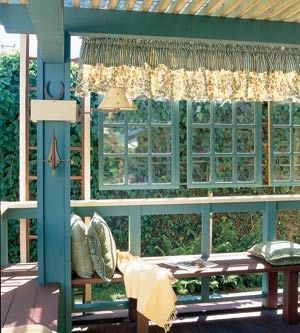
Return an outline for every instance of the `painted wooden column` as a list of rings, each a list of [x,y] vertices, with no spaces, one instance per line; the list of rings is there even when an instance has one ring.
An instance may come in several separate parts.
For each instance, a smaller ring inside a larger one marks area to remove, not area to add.
[[[265,202],[265,209],[263,213],[263,241],[271,241],[276,240],[276,225],[277,203],[275,202]],[[277,302],[277,273],[269,274],[271,273],[262,273],[262,292],[267,296],[265,301],[263,301],[264,306],[272,309],[276,308]]]
[[[58,328],[59,332],[71,332],[71,264],[70,241],[70,123],[58,121],[40,121],[37,128],[38,138],[38,206],[37,214],[38,216],[38,261],[39,279],[40,283],[58,282],[60,285],[60,291],[61,295],[59,309]],[[37,93],[38,99],[56,99],[60,95],[62,86],[64,86],[64,92],[63,99],[69,99],[70,95],[70,35],[65,35],[65,63],[45,63],[39,54],[38,61],[38,70]],[[54,133],[57,140],[57,150],[61,161],[56,169],[52,169],[47,162],[51,146],[51,141]]]

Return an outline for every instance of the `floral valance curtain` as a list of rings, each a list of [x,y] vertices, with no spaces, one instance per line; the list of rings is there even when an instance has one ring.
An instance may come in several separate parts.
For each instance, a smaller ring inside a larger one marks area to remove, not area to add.
[[[130,97],[146,96],[155,99],[188,100],[213,100],[230,101],[241,100],[250,101],[287,100],[300,101],[300,48],[271,47],[254,45],[203,43],[196,41],[179,41],[171,40],[167,41],[143,39],[111,38],[83,38],[80,59],[80,72],[77,86],[77,90],[81,93],[92,91],[104,94],[110,87],[117,86],[125,87]]]

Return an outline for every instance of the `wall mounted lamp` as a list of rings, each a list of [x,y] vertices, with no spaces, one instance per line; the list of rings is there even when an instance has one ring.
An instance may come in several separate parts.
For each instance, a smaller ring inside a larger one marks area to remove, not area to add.
[[[122,87],[111,87],[100,104],[97,109],[97,111],[111,112],[128,111],[136,111],[137,109],[136,105],[129,99],[126,93],[126,90]]]

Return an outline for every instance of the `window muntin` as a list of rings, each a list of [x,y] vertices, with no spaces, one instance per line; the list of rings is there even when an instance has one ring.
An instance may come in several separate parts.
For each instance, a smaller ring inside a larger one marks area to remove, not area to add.
[[[137,112],[100,113],[99,118],[99,177],[100,189],[118,189],[169,188],[179,188],[179,155],[178,114],[179,102],[157,101],[142,99],[136,101],[138,108]]]
[[[300,185],[300,103],[284,102],[273,102],[271,105],[271,181],[273,186],[281,186]]]
[[[188,130],[187,181],[188,187],[226,187],[259,186],[261,183],[261,123],[260,108],[258,104],[245,102],[226,103],[212,102],[188,102]]]

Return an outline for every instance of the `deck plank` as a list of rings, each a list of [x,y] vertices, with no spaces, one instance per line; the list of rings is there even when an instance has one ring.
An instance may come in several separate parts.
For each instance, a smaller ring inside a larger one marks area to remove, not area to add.
[[[37,276],[37,264],[17,264],[1,269],[1,327],[12,327],[29,324],[41,324],[53,330],[57,330],[57,324],[59,297],[59,285],[55,283],[39,284]]]

